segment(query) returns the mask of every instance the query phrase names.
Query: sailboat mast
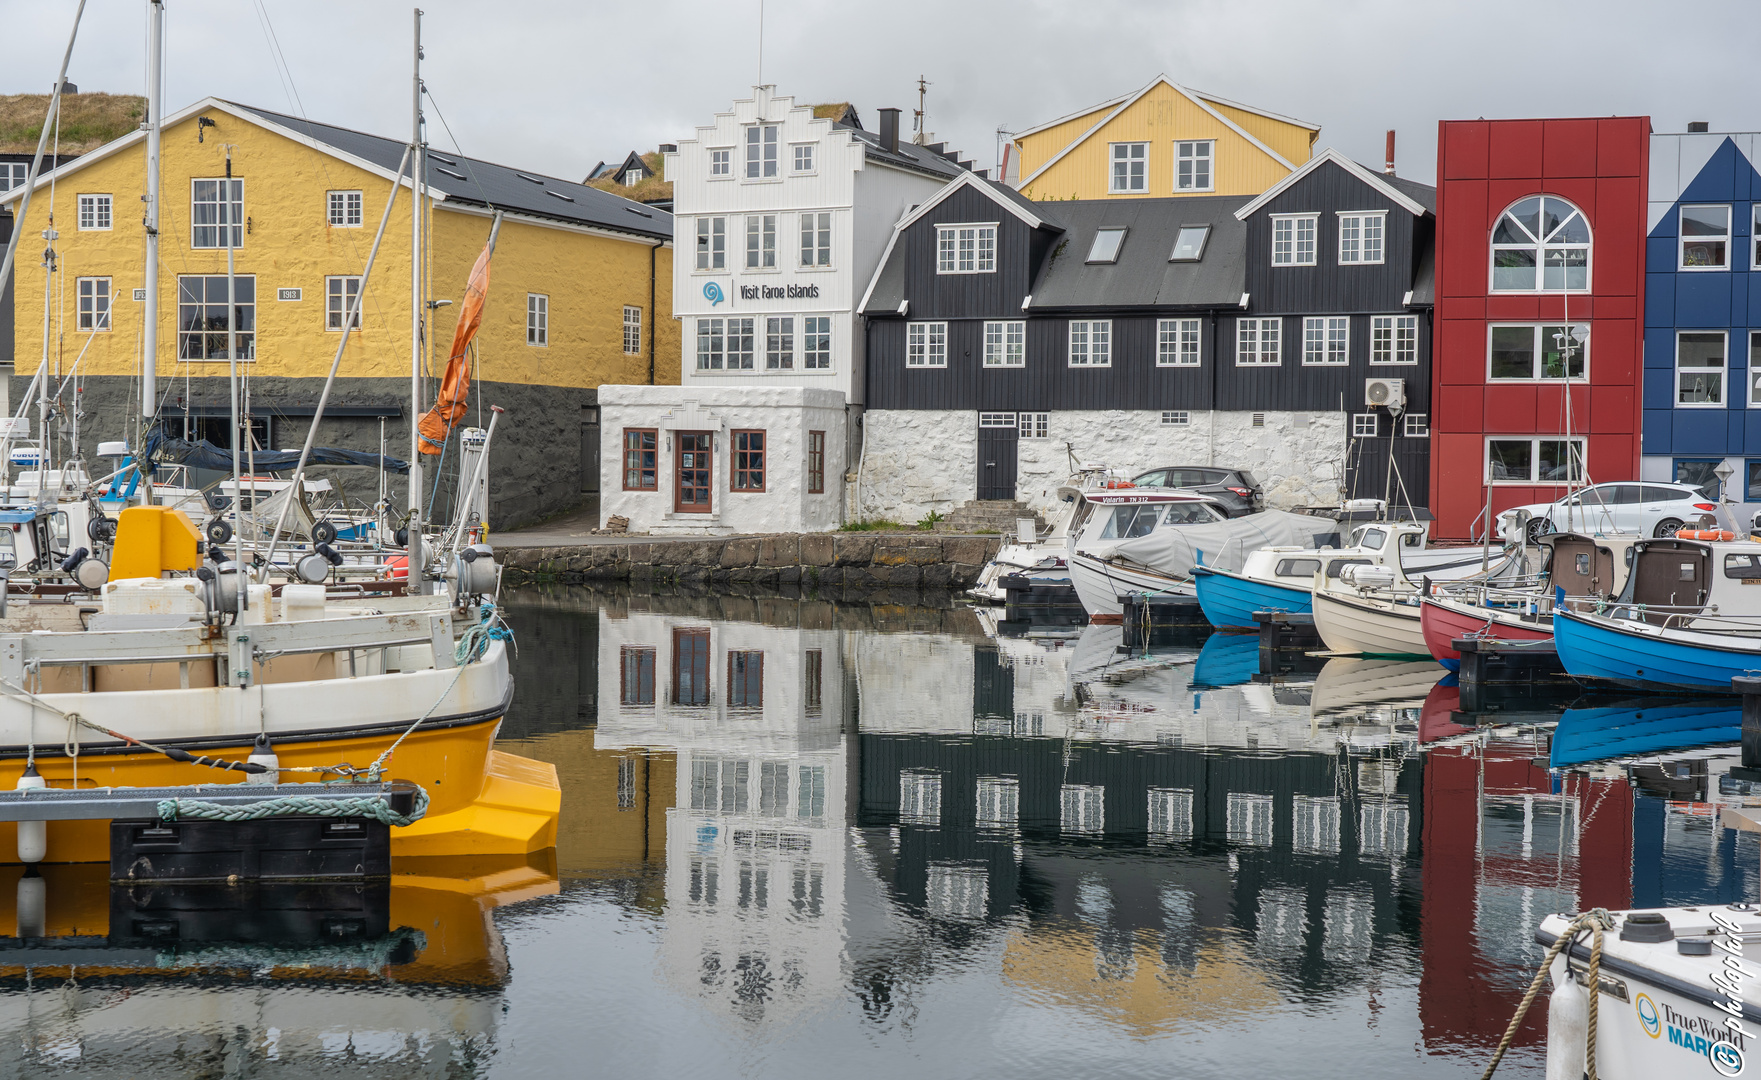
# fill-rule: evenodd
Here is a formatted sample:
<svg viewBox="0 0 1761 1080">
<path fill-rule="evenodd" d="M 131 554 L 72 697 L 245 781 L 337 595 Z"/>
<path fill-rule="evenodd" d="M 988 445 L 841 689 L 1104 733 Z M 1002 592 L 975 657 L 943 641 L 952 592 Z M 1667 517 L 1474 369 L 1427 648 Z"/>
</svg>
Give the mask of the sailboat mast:
<svg viewBox="0 0 1761 1080">
<path fill-rule="evenodd" d="M 234 233 L 232 218 L 232 148 L 229 144 L 225 149 L 225 177 L 222 181 L 219 204 L 227 254 L 227 353 L 230 377 L 230 421 L 232 434 L 233 518 L 236 563 L 241 569 L 244 565 L 244 521 L 243 488 L 241 468 L 242 420 L 237 349 L 237 318 Z M 247 590 L 242 569 L 234 574 L 237 584 L 237 621 L 242 623 L 247 604 Z M 299 497 L 296 491 L 291 497 Z"/>
<path fill-rule="evenodd" d="M 145 239 L 143 357 L 141 373 L 141 417 L 140 445 L 143 450 L 157 404 L 156 373 L 159 292 L 158 283 L 159 271 L 158 248 L 159 236 L 161 131 L 163 96 L 164 13 L 162 0 L 149 0 L 148 84 L 146 152 L 146 188 L 144 222 Z M 148 477 L 142 489 L 146 504 L 152 504 L 152 485 Z"/>
<path fill-rule="evenodd" d="M 412 161 L 411 276 L 411 381 L 410 442 L 408 483 L 409 505 L 407 563 L 407 590 L 413 594 L 425 593 L 422 513 L 423 473 L 418 422 L 423 410 L 423 373 L 421 341 L 424 317 L 422 287 L 422 241 L 423 191 L 425 176 L 425 153 L 422 128 L 421 33 L 422 10 L 414 9 L 414 26 L 411 157 Z"/>
</svg>

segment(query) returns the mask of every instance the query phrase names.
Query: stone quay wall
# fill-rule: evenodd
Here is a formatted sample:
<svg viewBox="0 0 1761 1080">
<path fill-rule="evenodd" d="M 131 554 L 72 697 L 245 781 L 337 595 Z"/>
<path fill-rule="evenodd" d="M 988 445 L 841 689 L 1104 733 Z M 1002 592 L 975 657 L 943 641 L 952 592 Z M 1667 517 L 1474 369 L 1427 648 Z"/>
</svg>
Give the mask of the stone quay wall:
<svg viewBox="0 0 1761 1080">
<path fill-rule="evenodd" d="M 741 537 L 618 542 L 607 544 L 496 549 L 510 583 L 618 581 L 702 584 L 748 583 L 761 586 L 964 589 L 973 585 L 985 564 L 998 553 L 1001 537 L 894 533 L 807 533 Z"/>
</svg>

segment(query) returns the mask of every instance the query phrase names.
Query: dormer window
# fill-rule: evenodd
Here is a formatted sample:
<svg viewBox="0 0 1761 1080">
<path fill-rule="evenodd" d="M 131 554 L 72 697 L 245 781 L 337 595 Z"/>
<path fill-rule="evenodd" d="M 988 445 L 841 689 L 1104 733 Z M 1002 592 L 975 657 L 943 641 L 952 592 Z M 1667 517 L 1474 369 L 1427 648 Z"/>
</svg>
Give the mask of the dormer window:
<svg viewBox="0 0 1761 1080">
<path fill-rule="evenodd" d="M 1580 291 L 1588 288 L 1589 256 L 1591 233 L 1585 217 L 1567 201 L 1551 196 L 1530 196 L 1512 205 L 1499 219 L 1492 237 L 1492 291 L 1500 292 L 1551 291 Z"/>
<path fill-rule="evenodd" d="M 637 185 L 646 177 L 641 169 L 632 168 L 626 171 L 623 182 L 624 186 L 632 187 Z"/>
<path fill-rule="evenodd" d="M 1094 238 L 1086 263 L 1116 263 L 1127 231 L 1124 227 L 1108 227 L 1099 229 Z"/>
<path fill-rule="evenodd" d="M 778 174 L 779 128 L 775 125 L 755 125 L 746 128 L 746 165 L 745 178 L 750 179 L 763 179 L 776 178 Z"/>
<path fill-rule="evenodd" d="M 1202 257 L 1210 229 L 1209 225 L 1183 225 L 1180 229 L 1169 261 L 1194 262 L 1199 261 Z"/>
</svg>

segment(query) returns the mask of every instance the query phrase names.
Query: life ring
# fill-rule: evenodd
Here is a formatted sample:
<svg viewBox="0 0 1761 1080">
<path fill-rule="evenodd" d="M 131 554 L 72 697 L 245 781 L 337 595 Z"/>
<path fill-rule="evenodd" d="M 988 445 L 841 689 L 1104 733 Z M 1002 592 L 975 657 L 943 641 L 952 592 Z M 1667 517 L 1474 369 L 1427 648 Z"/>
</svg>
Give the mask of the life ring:
<svg viewBox="0 0 1761 1080">
<path fill-rule="evenodd" d="M 1107 489 L 1126 489 L 1135 488 L 1136 486 L 1133 482 L 1114 480 L 1103 483 L 1103 487 Z"/>
<path fill-rule="evenodd" d="M 1703 541 L 1730 541 L 1736 539 L 1736 534 L 1729 530 L 1703 529 L 1699 530 L 1677 530 L 1674 538 Z"/>
</svg>

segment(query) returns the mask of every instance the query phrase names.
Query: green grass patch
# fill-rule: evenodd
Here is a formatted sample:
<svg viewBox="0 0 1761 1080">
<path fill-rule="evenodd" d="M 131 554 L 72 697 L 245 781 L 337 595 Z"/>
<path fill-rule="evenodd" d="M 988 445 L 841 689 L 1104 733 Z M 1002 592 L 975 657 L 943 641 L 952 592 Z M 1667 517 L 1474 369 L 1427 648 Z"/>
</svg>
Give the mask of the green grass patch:
<svg viewBox="0 0 1761 1080">
<path fill-rule="evenodd" d="M 901 522 L 878 518 L 876 519 L 866 519 L 844 523 L 838 531 L 845 532 L 902 531 L 917 531 L 917 526 Z"/>
</svg>

